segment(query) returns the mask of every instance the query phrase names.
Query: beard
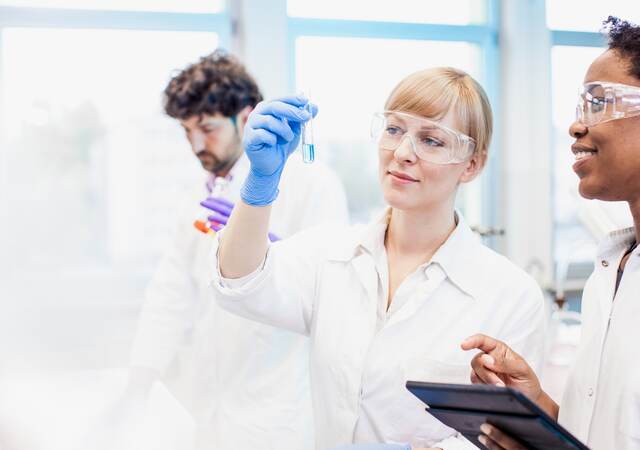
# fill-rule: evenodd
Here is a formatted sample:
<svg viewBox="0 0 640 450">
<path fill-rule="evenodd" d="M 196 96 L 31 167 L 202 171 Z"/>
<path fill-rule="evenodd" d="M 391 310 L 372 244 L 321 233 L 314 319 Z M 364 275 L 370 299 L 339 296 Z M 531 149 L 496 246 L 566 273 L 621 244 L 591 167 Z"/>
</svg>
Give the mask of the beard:
<svg viewBox="0 0 640 450">
<path fill-rule="evenodd" d="M 198 152 L 196 156 L 199 160 L 202 166 L 206 171 L 218 176 L 224 176 L 241 156 L 243 152 L 240 139 L 237 133 L 232 142 L 226 147 L 222 153 L 225 155 L 224 159 L 219 158 L 212 153 L 204 149 Z"/>
<path fill-rule="evenodd" d="M 202 150 L 195 155 L 199 160 L 202 166 L 206 171 L 210 172 L 214 172 L 216 168 L 220 165 L 220 160 L 205 150 Z"/>
</svg>

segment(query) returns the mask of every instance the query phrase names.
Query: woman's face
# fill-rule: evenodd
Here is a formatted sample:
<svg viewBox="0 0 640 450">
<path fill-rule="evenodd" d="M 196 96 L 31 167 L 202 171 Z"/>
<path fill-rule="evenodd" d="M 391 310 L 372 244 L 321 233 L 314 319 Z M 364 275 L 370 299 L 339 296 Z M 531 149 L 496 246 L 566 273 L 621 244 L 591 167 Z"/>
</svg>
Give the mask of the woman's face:
<svg viewBox="0 0 640 450">
<path fill-rule="evenodd" d="M 631 117 L 601 123 L 588 127 L 576 121 L 570 127 L 569 132 L 576 140 L 572 147 L 573 153 L 587 152 L 588 156 L 576 161 L 572 168 L 580 178 L 579 185 L 580 194 L 585 198 L 612 201 L 634 201 L 640 197 L 640 117 Z M 636 86 L 640 87 L 640 80 L 628 73 L 628 62 L 615 51 L 607 50 L 592 63 L 585 76 L 584 82 L 604 81 Z"/>
<path fill-rule="evenodd" d="M 379 177 L 385 201 L 394 208 L 401 210 L 432 210 L 447 204 L 453 205 L 457 188 L 460 183 L 471 181 L 479 172 L 481 168 L 475 153 L 469 161 L 453 164 L 437 164 L 419 159 L 415 153 L 409 139 L 404 139 L 396 150 L 392 151 L 379 148 Z M 438 123 L 454 130 L 463 130 L 455 119 L 455 113 L 451 110 Z"/>
</svg>

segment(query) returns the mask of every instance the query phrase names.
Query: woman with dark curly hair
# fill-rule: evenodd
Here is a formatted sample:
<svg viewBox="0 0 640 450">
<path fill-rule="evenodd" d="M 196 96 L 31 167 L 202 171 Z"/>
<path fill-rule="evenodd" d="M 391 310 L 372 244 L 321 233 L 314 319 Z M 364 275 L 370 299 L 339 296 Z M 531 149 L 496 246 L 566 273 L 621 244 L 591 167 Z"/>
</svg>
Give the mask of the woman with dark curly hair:
<svg viewBox="0 0 640 450">
<path fill-rule="evenodd" d="M 634 227 L 613 232 L 600 246 L 594 272 L 585 286 L 582 303 L 583 330 L 575 364 L 569 377 L 562 404 L 558 405 L 543 391 L 537 376 L 525 360 L 504 343 L 483 335 L 472 336 L 462 344 L 466 350 L 477 348 L 482 351 L 472 361 L 472 379 L 479 383 L 507 385 L 521 391 L 593 449 L 640 450 L 640 360 L 636 346 L 640 339 L 640 250 L 637 246 L 640 236 L 640 27 L 610 16 L 605 23 L 609 36 L 609 48 L 593 61 L 586 74 L 578 104 L 576 118 L 569 131 L 575 142 L 571 148 L 576 160 L 573 169 L 579 177 L 579 191 L 584 198 L 608 201 L 626 201 L 634 218 Z M 526 449 L 523 445 L 493 426 L 484 424 L 480 440 L 490 449 Z"/>
</svg>

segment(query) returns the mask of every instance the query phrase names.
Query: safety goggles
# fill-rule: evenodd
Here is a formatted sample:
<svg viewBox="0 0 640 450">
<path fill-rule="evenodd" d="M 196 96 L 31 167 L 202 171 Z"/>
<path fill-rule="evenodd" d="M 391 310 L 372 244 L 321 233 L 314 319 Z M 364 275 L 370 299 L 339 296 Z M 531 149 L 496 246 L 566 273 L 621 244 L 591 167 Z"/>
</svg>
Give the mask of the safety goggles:
<svg viewBox="0 0 640 450">
<path fill-rule="evenodd" d="M 595 81 L 583 85 L 579 98 L 576 110 L 576 118 L 579 122 L 588 127 L 594 126 L 600 123 L 640 115 L 640 88 L 623 84 Z"/>
<path fill-rule="evenodd" d="M 398 111 L 385 111 L 374 115 L 371 127 L 371 136 L 378 144 L 381 149 L 394 151 L 408 138 L 417 157 L 426 161 L 437 164 L 454 164 L 463 162 L 469 159 L 475 150 L 475 142 L 472 138 L 426 118 Z"/>
</svg>

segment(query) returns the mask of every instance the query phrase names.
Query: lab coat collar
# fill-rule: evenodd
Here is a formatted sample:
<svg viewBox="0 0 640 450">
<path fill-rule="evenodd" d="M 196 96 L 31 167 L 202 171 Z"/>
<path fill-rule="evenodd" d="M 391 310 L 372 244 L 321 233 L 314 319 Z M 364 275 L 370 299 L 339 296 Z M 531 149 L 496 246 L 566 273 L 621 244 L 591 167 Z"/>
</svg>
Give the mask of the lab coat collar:
<svg viewBox="0 0 640 450">
<path fill-rule="evenodd" d="M 328 255 L 328 259 L 332 261 L 347 262 L 362 255 L 375 255 L 377 251 L 381 251 L 384 244 L 384 237 L 389 220 L 390 208 L 386 208 L 384 212 L 380 215 L 378 219 L 365 225 L 353 226 L 346 235 L 342 235 L 334 242 L 329 251 Z"/>
<path fill-rule="evenodd" d="M 356 251 L 359 249 L 367 252 L 372 255 L 377 255 L 384 251 L 384 244 L 386 232 L 388 227 L 391 215 L 391 208 L 387 207 L 378 217 L 374 222 L 368 225 L 356 243 Z"/>
<path fill-rule="evenodd" d="M 484 280 L 480 273 L 469 269 L 478 265 L 467 263 L 481 259 L 481 252 L 483 248 L 479 238 L 471 229 L 460 212 L 456 210 L 456 215 L 458 219 L 458 223 L 456 227 L 444 244 L 437 250 L 431 260 L 431 264 L 437 264 L 443 269 L 450 281 L 454 284 L 461 290 L 474 298 L 478 297 L 484 285 Z"/>
<path fill-rule="evenodd" d="M 437 264 L 445 273 L 452 283 L 464 292 L 476 299 L 483 288 L 484 282 L 480 274 L 469 270 L 470 265 L 464 262 L 480 259 L 482 246 L 480 241 L 467 224 L 460 212 L 455 211 L 459 223 L 447 240 L 436 252 L 430 261 L 420 266 L 428 276 L 429 265 Z M 384 240 L 390 217 L 391 208 L 387 208 L 377 220 L 367 225 L 352 236 L 348 242 L 330 256 L 330 260 L 347 262 L 364 254 L 368 254 L 373 258 L 380 252 L 384 251 Z"/>
<path fill-rule="evenodd" d="M 621 229 L 609 233 L 599 245 L 597 254 L 599 259 L 601 259 L 617 255 L 623 251 L 626 251 L 635 239 L 635 227 L 631 227 L 627 228 Z"/>
</svg>

